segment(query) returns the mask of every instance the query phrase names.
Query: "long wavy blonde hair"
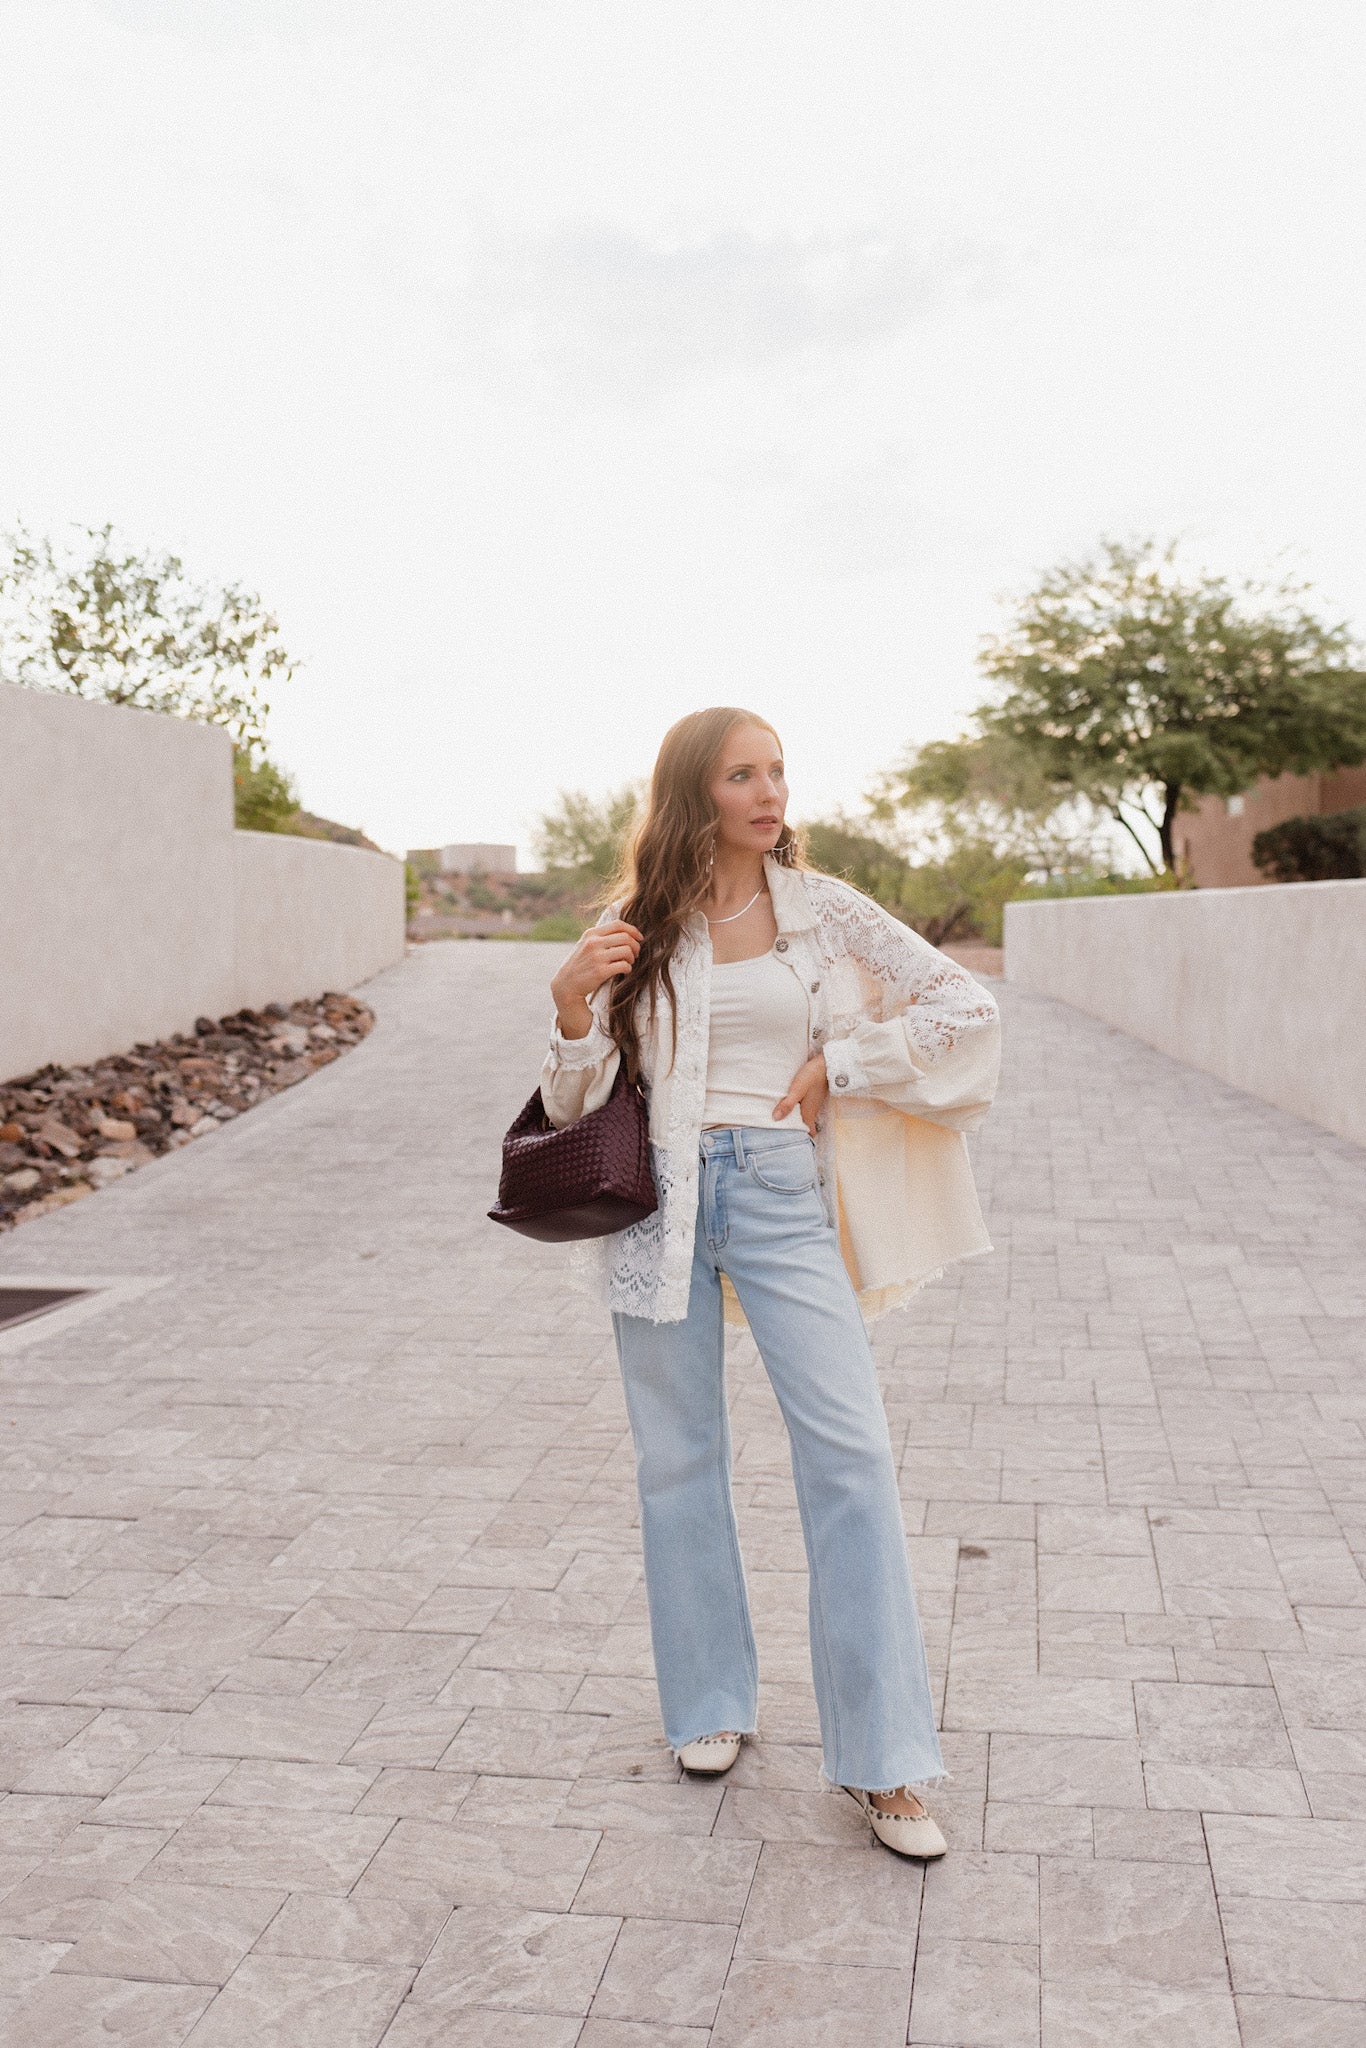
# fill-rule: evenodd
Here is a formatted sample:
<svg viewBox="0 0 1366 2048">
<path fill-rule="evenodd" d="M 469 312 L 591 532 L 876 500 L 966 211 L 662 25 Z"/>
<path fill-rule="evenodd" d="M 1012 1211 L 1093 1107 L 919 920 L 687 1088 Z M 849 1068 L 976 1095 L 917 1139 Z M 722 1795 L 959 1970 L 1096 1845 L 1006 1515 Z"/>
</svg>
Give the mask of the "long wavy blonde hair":
<svg viewBox="0 0 1366 2048">
<path fill-rule="evenodd" d="M 632 968 L 613 983 L 608 1005 L 608 1026 L 632 1080 L 641 1069 L 636 1010 L 642 996 L 652 1025 L 663 989 L 674 1014 L 674 1051 L 678 1040 L 671 961 L 684 928 L 707 894 L 719 815 L 709 789 L 726 740 L 739 725 L 754 724 L 779 737 L 769 721 L 746 709 L 727 706 L 695 711 L 676 722 L 666 733 L 655 764 L 646 806 L 604 900 L 621 904 L 619 915 L 639 928 L 645 937 Z M 772 856 L 789 867 L 803 867 L 805 862 L 799 835 L 785 822 Z"/>
</svg>

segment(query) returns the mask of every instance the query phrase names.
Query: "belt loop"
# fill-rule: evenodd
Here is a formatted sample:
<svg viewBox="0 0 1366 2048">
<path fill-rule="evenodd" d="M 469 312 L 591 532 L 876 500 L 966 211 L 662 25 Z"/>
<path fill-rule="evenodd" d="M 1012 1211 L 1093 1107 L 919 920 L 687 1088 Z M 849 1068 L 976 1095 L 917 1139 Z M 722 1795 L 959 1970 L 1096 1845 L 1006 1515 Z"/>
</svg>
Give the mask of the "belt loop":
<svg viewBox="0 0 1366 2048">
<path fill-rule="evenodd" d="M 732 1126 L 732 1132 L 733 1148 L 736 1165 L 741 1171 L 745 1167 L 746 1161 L 741 1129 L 739 1126 Z"/>
</svg>

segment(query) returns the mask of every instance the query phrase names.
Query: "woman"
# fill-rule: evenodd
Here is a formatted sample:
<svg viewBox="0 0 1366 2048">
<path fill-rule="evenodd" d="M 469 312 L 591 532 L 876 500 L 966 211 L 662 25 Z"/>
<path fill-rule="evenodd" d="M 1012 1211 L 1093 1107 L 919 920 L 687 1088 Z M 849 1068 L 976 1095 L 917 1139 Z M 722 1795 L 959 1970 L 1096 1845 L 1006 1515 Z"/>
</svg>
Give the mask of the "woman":
<svg viewBox="0 0 1366 2048">
<path fill-rule="evenodd" d="M 999 1064 L 996 1005 L 979 983 L 849 885 L 805 868 L 785 813 L 788 797 L 778 737 L 766 722 L 737 708 L 715 708 L 686 716 L 667 733 L 617 900 L 580 942 L 551 982 L 557 1016 L 540 1086 L 549 1119 L 562 1127 L 606 1100 L 621 1059 L 646 1090 L 659 1210 L 644 1222 L 599 1242 L 635 1448 L 652 1644 L 666 1735 L 685 1770 L 713 1774 L 729 1769 L 756 1723 L 757 1667 L 731 1493 L 722 1317 L 748 1321 L 785 1418 L 809 1567 L 809 1629 L 826 1778 L 858 1800 L 880 1842 L 916 1858 L 942 1855 L 945 1841 L 913 1790 L 944 1775 L 886 1419 L 862 1315 L 891 1307 L 952 1259 L 988 1249 L 961 1134 L 984 1117 Z"/>
</svg>

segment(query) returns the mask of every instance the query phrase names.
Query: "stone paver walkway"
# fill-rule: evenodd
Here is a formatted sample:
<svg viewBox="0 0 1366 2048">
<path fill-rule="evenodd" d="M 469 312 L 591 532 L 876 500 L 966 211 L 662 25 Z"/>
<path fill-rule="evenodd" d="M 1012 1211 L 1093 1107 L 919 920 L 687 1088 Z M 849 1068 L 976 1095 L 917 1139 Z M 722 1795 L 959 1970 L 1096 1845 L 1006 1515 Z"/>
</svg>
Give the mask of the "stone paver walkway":
<svg viewBox="0 0 1366 2048">
<path fill-rule="evenodd" d="M 165 1283 L 0 1345 L 6 1392 L 0 1574 L 0 2042 L 7 2048 L 242 2048 L 896 2048 L 1235 2048 L 1356 2048 L 1366 2032 L 1366 1461 L 1363 1457 L 1366 1156 L 1076 1015 L 1007 991 L 1008 1080 L 976 1152 L 998 1248 L 875 1329 L 954 1783 L 938 1799 L 953 1853 L 926 1876 L 875 1847 L 849 1801 L 817 1790 L 800 1540 L 777 1410 L 745 1340 L 733 1373 L 737 1490 L 764 1668 L 762 1734 L 724 1784 L 682 1782 L 657 1729 L 634 1518 L 632 1461 L 606 1321 L 566 1286 L 561 1256 L 486 1225 L 500 1131 L 535 1082 L 552 951 L 516 945 L 429 947 L 372 987 L 380 1027 L 344 1061 L 211 1139 L 0 1243 L 0 1277 L 96 1275 Z"/>
</svg>

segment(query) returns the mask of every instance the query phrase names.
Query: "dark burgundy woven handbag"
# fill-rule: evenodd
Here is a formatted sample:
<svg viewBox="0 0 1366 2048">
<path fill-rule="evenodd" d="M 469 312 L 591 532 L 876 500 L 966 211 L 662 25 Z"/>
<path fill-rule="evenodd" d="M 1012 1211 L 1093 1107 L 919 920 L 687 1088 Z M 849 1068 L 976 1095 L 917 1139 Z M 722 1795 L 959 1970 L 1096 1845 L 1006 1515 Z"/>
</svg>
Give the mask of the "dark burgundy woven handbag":
<svg viewBox="0 0 1366 2048">
<path fill-rule="evenodd" d="M 627 1081 L 624 1062 L 619 1067 L 607 1102 L 561 1130 L 550 1125 L 538 1088 L 505 1134 L 498 1198 L 488 1217 L 530 1237 L 553 1242 L 592 1238 L 621 1230 L 653 1213 L 659 1204 L 650 1165 L 647 1112 L 640 1086 Z"/>
</svg>

